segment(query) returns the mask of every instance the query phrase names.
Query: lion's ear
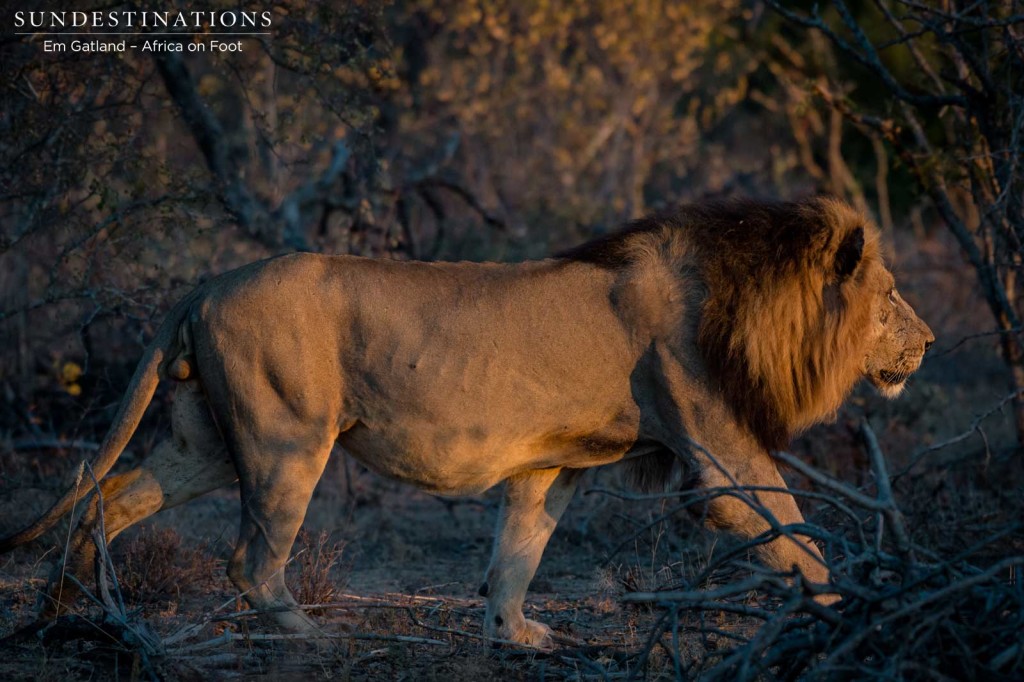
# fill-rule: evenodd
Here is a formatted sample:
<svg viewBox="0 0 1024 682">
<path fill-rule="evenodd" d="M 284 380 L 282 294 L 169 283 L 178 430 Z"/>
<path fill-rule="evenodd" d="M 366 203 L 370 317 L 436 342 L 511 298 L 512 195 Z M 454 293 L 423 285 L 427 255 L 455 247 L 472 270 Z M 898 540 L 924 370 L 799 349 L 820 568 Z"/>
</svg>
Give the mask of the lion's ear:
<svg viewBox="0 0 1024 682">
<path fill-rule="evenodd" d="M 844 281 L 855 271 L 862 258 L 864 246 L 864 227 L 858 227 L 846 236 L 837 251 L 834 266 L 839 281 Z"/>
</svg>

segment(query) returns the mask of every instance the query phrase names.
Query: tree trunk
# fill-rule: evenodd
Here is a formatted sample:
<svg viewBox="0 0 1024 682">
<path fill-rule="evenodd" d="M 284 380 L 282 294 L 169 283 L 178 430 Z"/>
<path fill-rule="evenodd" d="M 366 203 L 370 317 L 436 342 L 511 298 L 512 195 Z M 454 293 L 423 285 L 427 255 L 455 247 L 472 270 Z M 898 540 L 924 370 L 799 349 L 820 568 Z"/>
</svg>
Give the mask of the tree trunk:
<svg viewBox="0 0 1024 682">
<path fill-rule="evenodd" d="M 1021 344 L 1020 336 L 1021 330 L 1013 327 L 1012 321 L 1005 315 L 998 315 L 998 321 L 1004 332 L 1001 339 L 1004 359 L 1009 369 L 1009 380 L 1010 390 L 1015 394 L 1012 402 L 1018 448 L 1024 451 L 1024 349 Z M 1003 285 L 1006 292 L 1007 302 L 1011 310 L 1015 309 L 1016 290 L 1015 286 L 1016 272 L 1012 270 L 1002 275 Z"/>
</svg>

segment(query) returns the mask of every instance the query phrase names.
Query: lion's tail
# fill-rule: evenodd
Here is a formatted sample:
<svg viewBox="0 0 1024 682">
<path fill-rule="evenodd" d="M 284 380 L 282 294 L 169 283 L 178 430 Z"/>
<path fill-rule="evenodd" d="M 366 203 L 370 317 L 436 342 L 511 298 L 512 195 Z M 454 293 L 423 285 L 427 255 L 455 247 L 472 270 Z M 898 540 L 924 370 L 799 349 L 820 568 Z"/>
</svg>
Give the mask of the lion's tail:
<svg viewBox="0 0 1024 682">
<path fill-rule="evenodd" d="M 134 373 L 111 426 L 91 467 L 95 479 L 99 481 L 107 474 L 124 450 L 139 424 L 154 394 L 159 381 L 160 364 L 167 358 L 175 344 L 179 327 L 189 309 L 190 296 L 175 307 L 161 326 L 156 336 L 146 349 Z M 74 485 L 44 514 L 32 524 L 16 532 L 0 538 L 0 555 L 18 546 L 34 540 L 54 525 L 84 496 L 90 493 L 95 487 L 92 476 L 84 476 L 85 466 L 84 460 L 79 468 Z"/>
</svg>

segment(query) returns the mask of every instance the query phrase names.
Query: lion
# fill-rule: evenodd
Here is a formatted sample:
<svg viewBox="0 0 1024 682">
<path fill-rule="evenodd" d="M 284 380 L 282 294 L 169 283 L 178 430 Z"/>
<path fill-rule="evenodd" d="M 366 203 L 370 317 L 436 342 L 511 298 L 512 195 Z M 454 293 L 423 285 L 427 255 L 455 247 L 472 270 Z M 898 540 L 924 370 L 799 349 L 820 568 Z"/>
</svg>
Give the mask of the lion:
<svg viewBox="0 0 1024 682">
<path fill-rule="evenodd" d="M 707 501 L 707 523 L 747 539 L 804 521 L 771 456 L 797 433 L 832 416 L 858 380 L 866 378 L 888 397 L 897 396 L 935 338 L 897 291 L 879 252 L 879 231 L 865 216 L 837 199 L 820 197 L 796 202 L 710 201 L 665 211 L 549 259 L 515 264 L 416 262 L 296 253 L 249 264 L 203 283 L 173 308 L 145 351 L 92 467 L 101 489 L 106 541 L 154 513 L 237 481 L 241 495 L 241 525 L 227 574 L 249 603 L 285 631 L 315 633 L 316 627 L 286 588 L 283 571 L 312 494 L 335 443 L 371 470 L 439 495 L 473 495 L 505 482 L 494 547 L 480 594 L 486 598 L 485 632 L 492 637 L 542 647 L 552 646 L 552 629 L 524 617 L 522 605 L 541 555 L 584 470 L 625 460 L 642 486 L 663 488 L 685 466 L 689 486 L 750 486 L 757 504 L 727 494 Z M 108 475 L 141 420 L 161 377 L 175 381 L 171 435 L 132 471 Z M 824 602 L 834 601 L 823 556 L 809 538 L 787 532 L 759 545 L 762 561 L 780 571 L 799 570 Z M 82 577 L 92 564 L 100 509 L 93 495 L 70 542 L 68 570 Z M 0 540 L 2 552 L 37 538 L 94 488 L 87 476 L 32 525 Z M 52 580 L 44 617 L 71 603 L 72 586 Z"/>
</svg>

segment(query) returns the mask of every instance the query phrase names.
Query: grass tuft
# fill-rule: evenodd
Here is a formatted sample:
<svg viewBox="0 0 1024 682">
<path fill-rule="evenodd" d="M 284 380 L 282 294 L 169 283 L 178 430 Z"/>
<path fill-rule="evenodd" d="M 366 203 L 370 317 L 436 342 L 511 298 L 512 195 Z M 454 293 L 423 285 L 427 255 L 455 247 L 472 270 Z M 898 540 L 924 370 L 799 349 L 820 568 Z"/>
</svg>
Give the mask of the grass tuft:
<svg viewBox="0 0 1024 682">
<path fill-rule="evenodd" d="M 293 586 L 293 591 L 300 604 L 308 605 L 321 604 L 332 602 L 338 592 L 339 586 L 331 577 L 332 569 L 339 565 L 345 546 L 345 542 L 331 542 L 328 531 L 321 531 L 315 536 L 303 529 L 298 538 L 301 553 L 295 560 L 298 569 L 297 584 Z M 317 615 L 323 612 L 312 609 L 311 614 Z"/>
</svg>

